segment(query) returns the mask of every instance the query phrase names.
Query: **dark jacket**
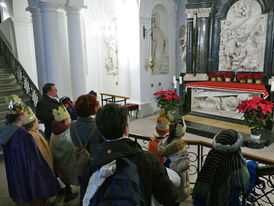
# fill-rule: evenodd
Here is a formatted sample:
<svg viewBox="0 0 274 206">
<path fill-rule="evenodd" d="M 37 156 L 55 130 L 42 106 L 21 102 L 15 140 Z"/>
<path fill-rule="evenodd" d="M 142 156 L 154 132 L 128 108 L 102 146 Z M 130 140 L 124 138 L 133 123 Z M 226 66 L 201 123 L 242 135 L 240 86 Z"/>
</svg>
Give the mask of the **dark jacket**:
<svg viewBox="0 0 274 206">
<path fill-rule="evenodd" d="M 81 146 L 80 145 L 80 143 L 76 134 L 75 125 L 77 128 L 78 133 L 83 145 L 87 143 L 89 135 L 96 125 L 95 119 L 93 117 L 89 116 L 90 117 L 81 118 L 83 117 L 77 117 L 79 118 L 71 123 L 70 128 L 71 137 L 73 144 L 77 147 Z M 100 144 L 106 141 L 105 140 L 105 139 L 98 129 L 97 127 L 90 139 L 89 143 L 87 146 L 87 150 L 90 151 L 95 147 Z"/>
<path fill-rule="evenodd" d="M 152 193 L 157 200 L 157 201 L 165 205 L 175 205 L 175 201 L 177 198 L 177 194 L 175 188 L 169 179 L 165 168 L 155 156 L 154 154 L 146 151 L 142 151 L 140 145 L 133 141 L 129 139 L 122 139 L 115 141 L 109 142 L 99 145 L 96 149 L 91 152 L 91 157 L 88 163 L 85 167 L 83 173 L 81 185 L 81 201 L 85 193 L 89 180 L 90 176 L 98 169 L 102 166 L 120 157 L 126 156 L 139 153 L 138 161 L 137 162 L 137 166 L 141 174 L 145 190 L 144 194 L 146 199 L 147 205 L 150 205 Z"/>
<path fill-rule="evenodd" d="M 49 140 L 52 130 L 52 121 L 54 120 L 53 113 L 52 114 L 53 109 L 57 109 L 61 104 L 61 103 L 55 100 L 44 94 L 43 95 L 42 97 L 37 104 L 36 111 L 36 115 L 38 119 L 44 123 L 45 127 L 45 137 Z"/>
</svg>

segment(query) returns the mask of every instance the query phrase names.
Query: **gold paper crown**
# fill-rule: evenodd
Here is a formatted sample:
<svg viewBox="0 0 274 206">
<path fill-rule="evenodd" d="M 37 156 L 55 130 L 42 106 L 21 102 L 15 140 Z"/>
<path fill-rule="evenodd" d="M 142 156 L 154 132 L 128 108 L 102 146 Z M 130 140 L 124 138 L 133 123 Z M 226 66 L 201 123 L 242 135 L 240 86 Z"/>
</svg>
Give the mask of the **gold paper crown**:
<svg viewBox="0 0 274 206">
<path fill-rule="evenodd" d="M 179 137 L 185 134 L 186 130 L 186 126 L 183 116 L 182 117 L 182 124 L 178 122 L 177 121 L 175 136 L 178 137 Z"/>
<path fill-rule="evenodd" d="M 8 105 L 8 114 L 23 114 L 26 110 L 24 103 L 22 101 L 17 95 L 13 94 L 9 97 L 11 98 L 6 98 L 6 102 Z"/>
<path fill-rule="evenodd" d="M 27 119 L 26 124 L 30 123 L 31 122 L 36 119 L 36 117 L 31 108 L 29 107 L 27 107 Z"/>
<path fill-rule="evenodd" d="M 55 120 L 59 122 L 65 119 L 70 117 L 70 116 L 66 109 L 64 105 L 62 105 L 58 107 L 58 110 L 54 109 L 53 108 L 53 112 L 54 120 Z"/>
</svg>

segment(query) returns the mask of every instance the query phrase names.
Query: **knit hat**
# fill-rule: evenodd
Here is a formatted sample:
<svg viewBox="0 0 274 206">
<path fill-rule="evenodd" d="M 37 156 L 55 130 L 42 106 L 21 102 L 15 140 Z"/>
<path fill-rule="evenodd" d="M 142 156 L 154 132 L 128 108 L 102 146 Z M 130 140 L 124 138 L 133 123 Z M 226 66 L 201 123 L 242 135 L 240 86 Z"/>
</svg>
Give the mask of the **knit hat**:
<svg viewBox="0 0 274 206">
<path fill-rule="evenodd" d="M 23 114 L 26 110 L 25 106 L 22 100 L 17 95 L 13 94 L 9 97 L 11 98 L 6 98 L 6 102 L 8 105 L 8 114 Z"/>
<path fill-rule="evenodd" d="M 186 131 L 186 125 L 183 117 L 182 115 L 181 120 L 177 120 L 175 135 L 176 137 L 180 137 L 184 135 Z"/>
<path fill-rule="evenodd" d="M 164 135 L 168 133 L 169 131 L 169 119 L 167 117 L 163 116 L 159 116 L 157 119 L 157 121 L 156 130 L 159 135 Z"/>
<path fill-rule="evenodd" d="M 62 106 L 59 106 L 57 110 L 55 109 L 53 109 L 53 113 L 54 119 L 55 120 L 59 122 L 60 122 L 65 119 L 70 117 L 70 116 L 66 109 L 64 105 L 60 105 Z"/>
<path fill-rule="evenodd" d="M 27 124 L 35 120 L 36 118 L 36 117 L 31 108 L 28 106 L 27 109 L 27 119 L 26 124 Z"/>
</svg>

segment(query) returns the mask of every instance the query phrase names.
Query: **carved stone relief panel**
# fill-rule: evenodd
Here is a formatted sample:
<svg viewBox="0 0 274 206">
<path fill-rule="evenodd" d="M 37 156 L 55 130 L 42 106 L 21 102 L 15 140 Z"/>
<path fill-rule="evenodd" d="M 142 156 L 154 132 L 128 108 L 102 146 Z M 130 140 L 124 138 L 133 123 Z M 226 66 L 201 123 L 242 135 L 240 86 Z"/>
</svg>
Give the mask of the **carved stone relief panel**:
<svg viewBox="0 0 274 206">
<path fill-rule="evenodd" d="M 156 11 L 155 10 L 152 14 L 151 21 L 151 30 L 150 39 L 151 43 L 150 48 L 151 53 L 150 56 L 150 65 L 152 69 L 152 75 L 164 74 L 168 74 L 169 72 L 169 63 L 168 44 L 168 40 L 162 29 L 161 24 L 160 14 Z"/>
<path fill-rule="evenodd" d="M 243 114 L 239 114 L 237 108 L 236 110 L 237 105 L 241 103 L 242 101 L 250 99 L 259 94 L 251 93 L 244 93 L 233 91 L 225 91 L 194 88 L 192 89 L 191 90 L 191 111 L 194 111 L 202 113 L 208 114 L 225 117 L 237 119 L 241 119 Z"/>
<path fill-rule="evenodd" d="M 105 55 L 105 67 L 107 70 L 108 74 L 118 75 L 118 54 L 117 27 L 117 20 L 118 19 L 114 18 L 105 25 L 107 25 L 104 29 L 104 35 Z"/>
<path fill-rule="evenodd" d="M 234 3 L 228 12 L 226 20 L 221 21 L 220 47 L 219 52 L 219 71 L 223 71 L 248 72 L 263 72 L 265 51 L 266 38 L 267 24 L 267 14 L 262 14 L 262 10 L 260 5 L 257 0 L 240 0 Z"/>
</svg>

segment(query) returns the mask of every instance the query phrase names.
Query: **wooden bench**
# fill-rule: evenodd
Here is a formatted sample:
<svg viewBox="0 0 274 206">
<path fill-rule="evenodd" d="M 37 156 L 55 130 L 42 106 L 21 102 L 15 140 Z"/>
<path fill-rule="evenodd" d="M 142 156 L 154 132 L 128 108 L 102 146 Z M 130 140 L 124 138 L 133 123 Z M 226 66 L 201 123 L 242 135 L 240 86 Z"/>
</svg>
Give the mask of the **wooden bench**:
<svg viewBox="0 0 274 206">
<path fill-rule="evenodd" d="M 139 105 L 137 104 L 127 104 L 127 99 L 128 101 L 129 97 L 122 96 L 110 94 L 104 93 L 100 93 L 101 97 L 101 103 L 103 107 L 104 103 L 107 103 L 111 102 L 113 103 L 124 102 L 124 105 L 128 108 L 129 116 L 132 116 L 132 111 L 135 111 L 136 109 L 136 120 L 137 118 L 139 109 Z"/>
</svg>

